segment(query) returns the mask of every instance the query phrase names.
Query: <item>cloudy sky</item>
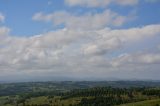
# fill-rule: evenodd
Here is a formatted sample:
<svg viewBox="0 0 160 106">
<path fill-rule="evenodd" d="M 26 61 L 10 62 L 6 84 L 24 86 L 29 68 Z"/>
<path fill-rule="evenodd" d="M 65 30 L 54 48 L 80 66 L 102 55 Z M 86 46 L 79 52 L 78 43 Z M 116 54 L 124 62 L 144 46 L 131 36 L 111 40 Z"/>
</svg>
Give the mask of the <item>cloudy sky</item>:
<svg viewBox="0 0 160 106">
<path fill-rule="evenodd" d="M 28 80 L 45 80 L 62 79 L 94 80 L 98 79 L 100 80 L 115 79 L 147 79 L 160 80 L 160 7 L 160 0 L 0 0 L 0 81 L 19 80 L 19 81 Z"/>
</svg>

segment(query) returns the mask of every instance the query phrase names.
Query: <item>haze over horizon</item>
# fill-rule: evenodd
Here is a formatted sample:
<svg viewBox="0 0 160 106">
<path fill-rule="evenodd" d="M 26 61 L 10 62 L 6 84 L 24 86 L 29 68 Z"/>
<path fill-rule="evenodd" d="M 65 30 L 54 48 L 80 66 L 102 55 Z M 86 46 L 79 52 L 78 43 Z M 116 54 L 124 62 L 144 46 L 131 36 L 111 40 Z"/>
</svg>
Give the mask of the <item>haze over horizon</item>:
<svg viewBox="0 0 160 106">
<path fill-rule="evenodd" d="M 160 80 L 160 17 L 160 0 L 38 0 L 40 1 L 32 0 L 1 0 L 0 3 L 0 81 L 23 81 L 38 80 L 38 81 L 71 79 L 72 80 L 99 80 L 122 79 L 136 79 L 141 80 L 145 79 Z"/>
</svg>

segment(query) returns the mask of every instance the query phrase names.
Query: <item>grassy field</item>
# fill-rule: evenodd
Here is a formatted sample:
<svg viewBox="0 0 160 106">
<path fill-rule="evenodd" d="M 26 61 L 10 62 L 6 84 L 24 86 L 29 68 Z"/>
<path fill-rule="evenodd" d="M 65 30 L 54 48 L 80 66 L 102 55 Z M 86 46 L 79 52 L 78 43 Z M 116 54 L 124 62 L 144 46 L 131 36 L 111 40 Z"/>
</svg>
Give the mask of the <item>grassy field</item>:
<svg viewBox="0 0 160 106">
<path fill-rule="evenodd" d="M 50 104 L 48 103 L 53 104 L 59 106 L 69 106 L 70 104 L 74 105 L 79 103 L 81 99 L 81 97 L 67 99 L 65 100 L 60 100 L 60 97 L 56 96 L 57 97 L 51 98 L 49 99 L 48 97 L 44 96 L 39 96 L 41 97 L 37 97 L 26 100 L 25 104 L 28 105 L 33 105 L 31 104 L 35 105 L 35 104 L 39 105 L 46 104 Z M 3 106 L 4 104 L 2 103 L 4 103 L 6 98 L 8 97 L 6 96 L 2 97 L 0 97 L 0 106 Z M 15 104 L 6 104 L 4 105 L 7 106 L 15 106 Z M 20 104 L 17 106 L 22 106 L 22 104 Z"/>
<path fill-rule="evenodd" d="M 27 105 L 38 104 L 36 105 L 49 104 L 47 103 L 53 104 L 59 106 L 70 106 L 70 104 L 75 105 L 79 103 L 80 103 L 80 102 L 82 98 L 83 97 L 76 97 L 63 100 L 60 100 L 60 97 L 56 96 L 53 98 L 49 98 L 45 96 L 41 96 L 39 97 L 31 98 L 27 100 L 26 100 L 25 104 Z M 139 102 L 124 104 L 120 105 L 117 106 L 160 106 L 160 99 L 156 99 L 152 100 L 148 100 Z M 8 97 L 6 96 L 2 97 L 0 97 L 0 101 L 2 102 Z M 16 106 L 13 104 L 7 104 L 4 106 Z M 21 103 L 19 106 L 23 106 Z M 3 103 L 0 104 L 0 105 L 1 106 Z"/>
<path fill-rule="evenodd" d="M 106 87 L 110 82 L 79 82 L 37 82 L 33 83 L 22 83 L 0 84 L 0 106 L 56 106 L 76 106 L 74 105 L 83 106 L 113 106 L 117 105 L 122 106 L 160 106 L 160 87 L 154 86 L 156 87 L 147 87 L 147 85 L 144 87 L 133 87 L 129 86 L 125 88 L 124 88 L 118 84 L 126 85 L 130 82 L 116 82 L 116 85 L 119 87 L 112 87 L 110 86 Z M 135 103 L 135 101 L 141 101 L 143 102 L 139 102 Z M 112 84 L 115 83 L 115 82 L 111 82 Z M 145 82 L 142 82 L 142 86 L 143 84 Z M 149 101 L 144 101 L 144 100 L 148 100 Z M 119 105 L 122 104 L 124 105 Z"/>
<path fill-rule="evenodd" d="M 80 97 L 76 98 L 72 98 L 64 100 L 60 100 L 60 97 L 57 97 L 59 96 L 49 99 L 45 96 L 41 96 L 41 97 L 32 98 L 28 100 L 27 100 L 26 104 L 30 104 L 28 105 L 35 104 L 39 104 L 37 105 L 46 104 L 44 103 L 49 104 L 47 103 L 53 104 L 59 106 L 64 106 L 62 105 L 66 106 L 69 106 L 70 104 L 74 105 L 79 103 L 81 99 Z"/>
<path fill-rule="evenodd" d="M 126 104 L 118 105 L 121 106 L 160 106 L 160 99 L 156 99 L 154 100 L 150 100 L 139 102 Z"/>
</svg>

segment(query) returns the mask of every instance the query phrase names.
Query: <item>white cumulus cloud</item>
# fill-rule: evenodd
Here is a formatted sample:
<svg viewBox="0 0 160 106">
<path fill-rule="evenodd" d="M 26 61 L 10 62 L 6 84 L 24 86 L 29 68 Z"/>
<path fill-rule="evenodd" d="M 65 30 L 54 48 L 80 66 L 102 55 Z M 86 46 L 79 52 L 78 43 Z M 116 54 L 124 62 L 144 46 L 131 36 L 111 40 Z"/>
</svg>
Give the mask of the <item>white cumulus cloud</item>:
<svg viewBox="0 0 160 106">
<path fill-rule="evenodd" d="M 0 22 L 4 22 L 5 21 L 5 17 L 1 12 L 0 14 Z"/>
<path fill-rule="evenodd" d="M 57 25 L 64 24 L 67 28 L 88 30 L 93 29 L 98 29 L 103 28 L 107 26 L 121 26 L 125 23 L 129 21 L 131 18 L 131 16 L 130 15 L 126 16 L 124 16 L 110 10 L 106 10 L 101 13 L 87 13 L 83 15 L 74 15 L 65 11 L 51 13 L 51 14 L 38 13 L 34 15 L 32 19 L 38 21 L 47 21 L 45 22 L 52 21 L 55 26 Z"/>
<path fill-rule="evenodd" d="M 11 75 L 16 75 L 21 74 L 31 76 L 37 73 L 41 75 L 63 75 L 67 76 L 72 75 L 76 76 L 83 75 L 81 76 L 90 75 L 97 76 L 97 75 L 105 77 L 105 74 L 112 72 L 122 72 L 125 70 L 130 69 L 130 66 L 138 68 L 135 71 L 145 70 L 149 67 L 154 67 L 155 70 L 159 68 L 160 58 L 160 53 L 138 53 L 134 53 L 125 55 L 117 56 L 111 59 L 109 54 L 119 50 L 120 48 L 129 43 L 135 43 L 133 42 L 139 43 L 145 38 L 149 37 L 151 38 L 155 36 L 159 36 L 160 32 L 160 25 L 146 25 L 148 26 L 133 28 L 125 29 L 121 29 L 115 30 L 107 28 L 99 30 L 91 30 L 93 31 L 84 30 L 62 29 L 55 31 L 53 31 L 31 37 L 14 37 L 9 34 L 9 29 L 4 27 L 0 27 L 0 32 L 1 42 L 5 40 L 4 44 L 0 43 L 0 64 L 1 72 L 0 76 Z"/>
<path fill-rule="evenodd" d="M 105 7 L 112 3 L 114 3 L 120 5 L 126 5 L 124 6 L 129 5 L 129 6 L 136 5 L 138 2 L 138 0 L 65 0 L 65 3 L 70 6 L 77 6 L 92 7 Z"/>
</svg>

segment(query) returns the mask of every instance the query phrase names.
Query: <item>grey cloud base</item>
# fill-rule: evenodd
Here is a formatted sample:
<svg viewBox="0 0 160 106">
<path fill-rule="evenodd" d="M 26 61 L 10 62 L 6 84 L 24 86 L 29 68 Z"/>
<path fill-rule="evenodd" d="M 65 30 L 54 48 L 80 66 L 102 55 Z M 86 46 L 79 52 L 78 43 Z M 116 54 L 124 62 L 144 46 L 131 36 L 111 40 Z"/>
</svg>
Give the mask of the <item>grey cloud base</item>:
<svg viewBox="0 0 160 106">
<path fill-rule="evenodd" d="M 131 54 L 127 53 L 123 53 L 116 56 L 109 57 L 115 52 L 122 48 L 128 44 L 140 43 L 144 39 L 159 36 L 160 32 L 160 25 L 149 25 L 139 28 L 133 28 L 127 29 L 113 30 L 108 28 L 100 29 L 102 30 L 83 31 L 67 29 L 64 29 L 30 37 L 27 38 L 23 37 L 16 37 L 10 36 L 8 28 L 4 27 L 0 27 L 0 36 L 1 40 L 0 47 L 0 65 L 1 71 L 0 77 L 7 76 L 13 76 L 24 75 L 30 77 L 34 75 L 38 77 L 43 75 L 48 76 L 52 75 L 55 76 L 77 77 L 81 78 L 86 77 L 84 78 L 95 77 L 99 78 L 118 77 L 116 78 L 128 77 L 126 73 L 135 73 L 143 72 L 149 75 L 141 76 L 141 78 L 145 78 L 145 77 L 154 79 L 157 74 L 149 74 L 153 71 L 158 73 L 160 61 L 160 51 L 156 53 L 152 52 L 144 52 L 138 53 L 138 50 Z M 118 75 L 115 73 L 124 73 Z"/>
</svg>

